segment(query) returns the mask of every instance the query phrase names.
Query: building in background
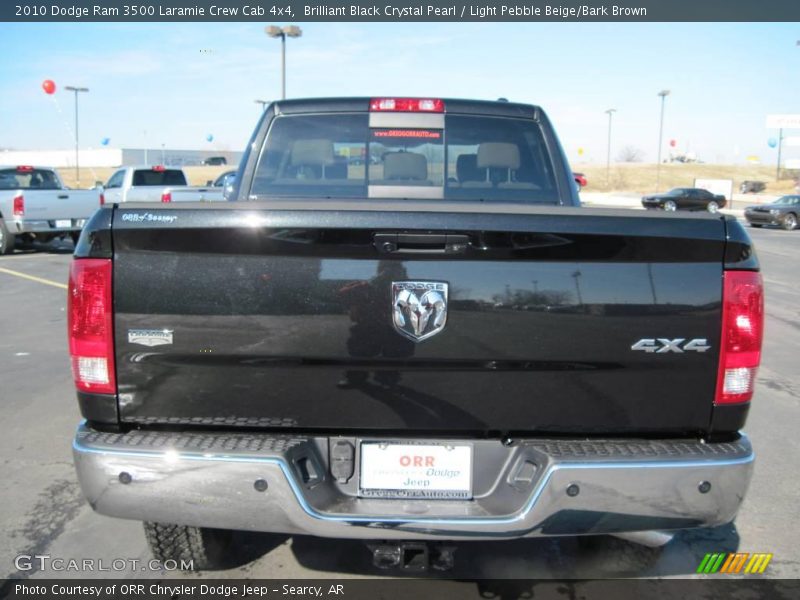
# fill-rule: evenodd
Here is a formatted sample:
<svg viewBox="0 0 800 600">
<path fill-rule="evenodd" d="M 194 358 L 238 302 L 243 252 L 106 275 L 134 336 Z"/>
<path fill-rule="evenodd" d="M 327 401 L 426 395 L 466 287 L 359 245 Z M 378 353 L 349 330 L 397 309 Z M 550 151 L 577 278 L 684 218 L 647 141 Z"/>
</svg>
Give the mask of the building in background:
<svg viewBox="0 0 800 600">
<path fill-rule="evenodd" d="M 144 164 L 162 164 L 170 166 L 198 166 L 209 160 L 212 164 L 225 164 L 237 167 L 243 152 L 216 150 L 182 150 L 162 148 L 144 149 L 114 148 L 103 148 L 101 149 L 84 149 L 79 151 L 79 161 L 81 168 L 115 167 Z M 0 150 L 0 165 L 33 165 L 66 168 L 75 167 L 75 151 L 70 150 Z"/>
</svg>

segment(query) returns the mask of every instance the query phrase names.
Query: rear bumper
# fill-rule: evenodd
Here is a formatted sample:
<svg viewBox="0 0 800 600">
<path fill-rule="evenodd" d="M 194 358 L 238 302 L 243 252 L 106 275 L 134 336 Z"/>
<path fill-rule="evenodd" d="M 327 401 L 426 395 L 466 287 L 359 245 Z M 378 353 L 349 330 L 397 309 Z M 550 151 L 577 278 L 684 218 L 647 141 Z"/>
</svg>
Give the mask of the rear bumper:
<svg viewBox="0 0 800 600">
<path fill-rule="evenodd" d="M 23 219 L 5 220 L 6 226 L 10 233 L 17 235 L 26 233 L 41 234 L 47 233 L 52 234 L 66 233 L 76 231 L 80 231 L 88 219 L 83 218 L 79 219 L 64 219 L 64 221 L 69 221 L 69 226 L 65 226 L 59 227 L 56 220 L 28 219 Z"/>
<path fill-rule="evenodd" d="M 84 494 L 96 512 L 114 517 L 206 527 L 360 539 L 473 539 L 669 530 L 720 525 L 734 520 L 750 480 L 754 457 L 750 442 L 744 435 L 734 442 L 718 443 L 678 440 L 521 440 L 508 447 L 495 440 L 474 440 L 475 497 L 471 500 L 392 500 L 357 497 L 358 464 L 349 483 L 338 483 L 328 473 L 328 439 L 265 434 L 134 432 L 123 434 L 101 433 L 81 425 L 74 440 L 74 461 Z M 318 475 L 309 479 L 309 470 Z"/>
</svg>

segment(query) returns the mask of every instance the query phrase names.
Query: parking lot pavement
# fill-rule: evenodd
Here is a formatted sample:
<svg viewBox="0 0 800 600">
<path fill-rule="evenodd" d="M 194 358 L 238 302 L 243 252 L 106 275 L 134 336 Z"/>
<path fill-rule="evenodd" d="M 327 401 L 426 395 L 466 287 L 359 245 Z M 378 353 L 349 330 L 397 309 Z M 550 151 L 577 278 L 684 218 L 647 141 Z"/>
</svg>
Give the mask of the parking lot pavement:
<svg viewBox="0 0 800 600">
<path fill-rule="evenodd" d="M 65 559 L 144 560 L 149 557 L 140 524 L 95 515 L 82 499 L 72 471 L 70 444 L 79 417 L 68 366 L 65 326 L 66 284 L 71 245 L 67 242 L 57 248 L 0 258 L 0 313 L 4 329 L 0 341 L 0 376 L 3 382 L 0 480 L 5 491 L 0 512 L 0 564 L 5 577 L 87 576 L 80 572 L 55 572 L 47 569 L 17 570 L 13 559 L 20 554 L 44 554 Z M 537 539 L 507 542 L 474 542 L 461 544 L 456 554 L 456 568 L 448 576 L 469 579 L 483 577 L 543 578 L 630 575 L 680 577 L 691 575 L 706 552 L 734 551 L 774 553 L 766 575 L 774 577 L 800 577 L 800 555 L 795 540 L 796 499 L 800 490 L 795 468 L 800 456 L 800 436 L 796 433 L 800 417 L 800 384 L 797 379 L 797 354 L 800 347 L 800 308 L 796 276 L 800 251 L 800 231 L 788 232 L 773 229 L 751 230 L 763 268 L 767 300 L 766 338 L 757 391 L 747 426 L 757 453 L 754 479 L 736 525 L 679 535 L 651 568 L 642 567 L 647 552 L 619 554 L 613 545 L 588 548 L 574 539 Z M 246 540 L 251 554 L 261 557 L 241 567 L 219 573 L 185 574 L 133 570 L 87 573 L 98 577 L 270 577 L 277 578 L 379 576 L 361 542 L 264 535 Z"/>
</svg>

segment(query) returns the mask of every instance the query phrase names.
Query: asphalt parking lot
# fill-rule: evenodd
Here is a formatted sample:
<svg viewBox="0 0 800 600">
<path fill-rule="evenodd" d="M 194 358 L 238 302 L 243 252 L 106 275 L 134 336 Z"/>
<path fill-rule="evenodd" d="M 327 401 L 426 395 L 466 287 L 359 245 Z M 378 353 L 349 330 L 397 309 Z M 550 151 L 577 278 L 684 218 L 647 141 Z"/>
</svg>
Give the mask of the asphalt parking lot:
<svg viewBox="0 0 800 600">
<path fill-rule="evenodd" d="M 2 382 L 2 423 L 0 480 L 4 489 L 4 503 L 0 510 L 0 564 L 3 577 L 143 577 L 317 578 L 385 575 L 373 568 L 367 550 L 358 542 L 282 536 L 261 536 L 246 539 L 248 550 L 256 559 L 242 566 L 218 573 L 186 574 L 135 570 L 88 573 L 16 568 L 14 558 L 21 554 L 43 554 L 66 559 L 149 559 L 141 524 L 97 516 L 82 499 L 73 472 L 70 443 L 79 416 L 68 365 L 66 341 L 66 282 L 72 247 L 70 242 L 58 243 L 0 258 L 0 378 Z M 518 542 L 462 543 L 456 555 L 456 568 L 446 576 L 461 578 L 590 578 L 623 575 L 682 577 L 692 575 L 706 552 L 770 552 L 775 555 L 766 573 L 770 577 L 793 578 L 800 576 L 800 556 L 794 535 L 800 484 L 795 470 L 800 458 L 800 389 L 797 354 L 800 349 L 800 305 L 797 285 L 800 233 L 773 229 L 751 230 L 762 265 L 767 297 L 766 337 L 758 385 L 747 428 L 757 452 L 754 480 L 735 526 L 681 534 L 667 547 L 655 564 L 642 569 L 637 556 L 615 554 L 613 546 L 588 548 L 574 539 L 537 539 Z"/>
</svg>

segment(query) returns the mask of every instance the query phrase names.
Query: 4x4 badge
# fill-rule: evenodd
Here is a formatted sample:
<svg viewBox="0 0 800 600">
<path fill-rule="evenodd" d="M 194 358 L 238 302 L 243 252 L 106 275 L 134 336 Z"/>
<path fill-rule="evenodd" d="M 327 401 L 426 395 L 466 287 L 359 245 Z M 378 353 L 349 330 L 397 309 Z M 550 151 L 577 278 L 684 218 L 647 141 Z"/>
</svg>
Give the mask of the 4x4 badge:
<svg viewBox="0 0 800 600">
<path fill-rule="evenodd" d="M 402 335 L 416 342 L 429 338 L 441 332 L 446 324 L 448 303 L 448 284 L 443 282 L 423 281 L 397 281 L 392 283 L 392 318 L 395 329 Z"/>
</svg>

